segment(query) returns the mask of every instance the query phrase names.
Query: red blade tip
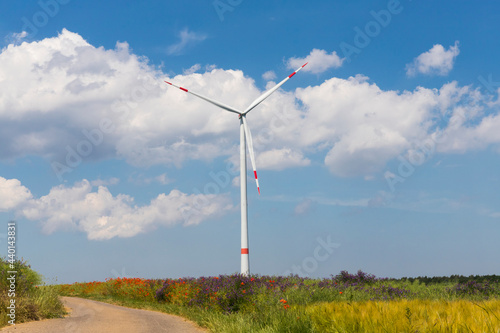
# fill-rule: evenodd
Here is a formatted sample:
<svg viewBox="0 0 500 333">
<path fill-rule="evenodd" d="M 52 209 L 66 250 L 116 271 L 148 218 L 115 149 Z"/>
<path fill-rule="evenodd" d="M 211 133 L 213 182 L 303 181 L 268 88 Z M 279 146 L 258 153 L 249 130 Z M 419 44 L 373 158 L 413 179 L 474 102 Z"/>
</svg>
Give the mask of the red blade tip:
<svg viewBox="0 0 500 333">
<path fill-rule="evenodd" d="M 306 66 L 308 63 L 307 61 L 302 67 L 302 68 Z"/>
</svg>

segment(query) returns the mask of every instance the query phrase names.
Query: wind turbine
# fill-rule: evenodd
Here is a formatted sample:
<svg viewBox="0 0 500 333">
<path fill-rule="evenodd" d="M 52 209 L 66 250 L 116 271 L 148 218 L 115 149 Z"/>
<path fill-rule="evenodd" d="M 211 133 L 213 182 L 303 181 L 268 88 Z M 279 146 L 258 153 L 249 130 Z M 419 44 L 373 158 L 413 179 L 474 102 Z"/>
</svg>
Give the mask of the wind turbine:
<svg viewBox="0 0 500 333">
<path fill-rule="evenodd" d="M 183 91 L 191 94 L 229 112 L 238 114 L 240 121 L 240 180 L 241 202 L 241 274 L 247 276 L 250 274 L 249 263 L 248 228 L 247 184 L 246 143 L 248 139 L 248 147 L 250 158 L 259 195 L 260 195 L 260 189 L 258 181 L 251 133 L 246 120 L 246 115 L 274 92 L 287 81 L 308 64 L 306 63 L 291 74 L 275 86 L 264 93 L 256 99 L 243 111 L 237 109 L 215 100 L 204 96 L 187 89 L 167 81 L 164 82 Z"/>
</svg>

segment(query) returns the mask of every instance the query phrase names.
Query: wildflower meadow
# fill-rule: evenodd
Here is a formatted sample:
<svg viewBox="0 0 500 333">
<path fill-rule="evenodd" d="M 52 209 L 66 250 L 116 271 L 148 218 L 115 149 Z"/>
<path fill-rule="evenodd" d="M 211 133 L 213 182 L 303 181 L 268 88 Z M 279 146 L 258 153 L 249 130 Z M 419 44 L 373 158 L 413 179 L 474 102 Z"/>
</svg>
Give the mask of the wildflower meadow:
<svg viewBox="0 0 500 333">
<path fill-rule="evenodd" d="M 208 277 L 155 280 L 132 278 L 109 279 L 103 282 L 78 283 L 58 286 L 61 295 L 83 297 L 128 306 L 162 311 L 184 316 L 213 332 L 498 332 L 500 328 L 500 277 L 460 276 L 439 278 L 401 279 L 378 278 L 373 275 L 358 271 L 355 275 L 344 271 L 325 279 L 313 279 L 296 276 L 245 276 L 238 274 Z"/>
<path fill-rule="evenodd" d="M 18 304 L 17 323 L 39 319 L 61 317 L 66 313 L 57 295 L 81 297 L 132 307 L 165 312 L 183 316 L 212 332 L 500 332 L 500 276 L 465 276 L 405 278 L 399 279 L 379 278 L 361 271 L 354 274 L 344 271 L 323 279 L 313 279 L 296 276 L 224 275 L 194 278 L 165 279 L 111 278 L 101 281 L 48 286 L 43 285 L 41 276 L 24 261 L 16 261 L 15 268 L 19 273 L 16 288 Z M 7 291 L 10 287 L 0 283 L 2 321 L 0 327 L 7 325 Z M 0 275 L 5 276 L 7 269 L 6 262 L 2 262 Z"/>
</svg>

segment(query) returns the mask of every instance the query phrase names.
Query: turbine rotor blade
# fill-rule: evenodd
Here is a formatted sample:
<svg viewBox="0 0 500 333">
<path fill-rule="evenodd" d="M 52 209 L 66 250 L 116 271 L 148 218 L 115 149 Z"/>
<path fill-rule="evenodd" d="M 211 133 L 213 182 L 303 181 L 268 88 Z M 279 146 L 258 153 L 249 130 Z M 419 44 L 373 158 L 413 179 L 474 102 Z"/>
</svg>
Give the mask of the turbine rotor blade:
<svg viewBox="0 0 500 333">
<path fill-rule="evenodd" d="M 176 85 L 170 82 L 166 81 L 163 81 L 166 83 L 179 89 L 183 91 L 191 94 L 208 102 L 225 110 L 231 112 L 236 113 L 240 115 L 242 114 L 242 112 L 232 107 L 225 104 L 212 99 L 199 94 L 182 87 Z"/>
<path fill-rule="evenodd" d="M 249 112 L 267 98 L 287 81 L 303 68 L 309 63 L 305 63 L 304 65 L 299 68 L 278 84 L 264 93 L 251 103 L 250 106 L 241 114 L 246 114 Z"/>
<path fill-rule="evenodd" d="M 248 144 L 250 158 L 253 170 L 257 188 L 259 194 L 260 196 L 260 188 L 257 175 L 253 145 L 252 139 L 251 135 L 250 130 L 247 124 L 245 115 L 242 115 L 241 118 L 242 119 L 245 132 L 245 134 Z M 240 175 L 240 177 L 246 177 L 246 175 Z"/>
</svg>

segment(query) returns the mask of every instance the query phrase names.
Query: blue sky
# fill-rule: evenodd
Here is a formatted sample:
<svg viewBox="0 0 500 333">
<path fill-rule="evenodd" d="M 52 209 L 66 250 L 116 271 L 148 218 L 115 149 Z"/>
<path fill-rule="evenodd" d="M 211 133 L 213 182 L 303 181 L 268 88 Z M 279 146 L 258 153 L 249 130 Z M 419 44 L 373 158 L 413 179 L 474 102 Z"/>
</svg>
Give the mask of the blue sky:
<svg viewBox="0 0 500 333">
<path fill-rule="evenodd" d="M 168 80 L 241 109 L 308 60 L 310 64 L 246 117 L 252 132 L 262 195 L 258 195 L 250 175 L 248 184 L 251 273 L 261 274 L 296 274 L 322 278 L 343 270 L 360 270 L 386 277 L 464 274 L 498 274 L 500 220 L 498 167 L 500 160 L 500 66 L 498 62 L 499 5 L 495 2 L 449 1 L 262 1 L 232 0 L 173 2 L 45 0 L 28 2 L 3 2 L 0 6 L 1 53 L 0 58 L 0 218 L 5 222 L 0 241 L 5 252 L 6 221 L 17 220 L 17 253 L 52 282 L 88 281 L 123 276 L 155 278 L 228 274 L 240 271 L 240 233 L 238 153 L 238 118 L 163 83 Z"/>
</svg>

